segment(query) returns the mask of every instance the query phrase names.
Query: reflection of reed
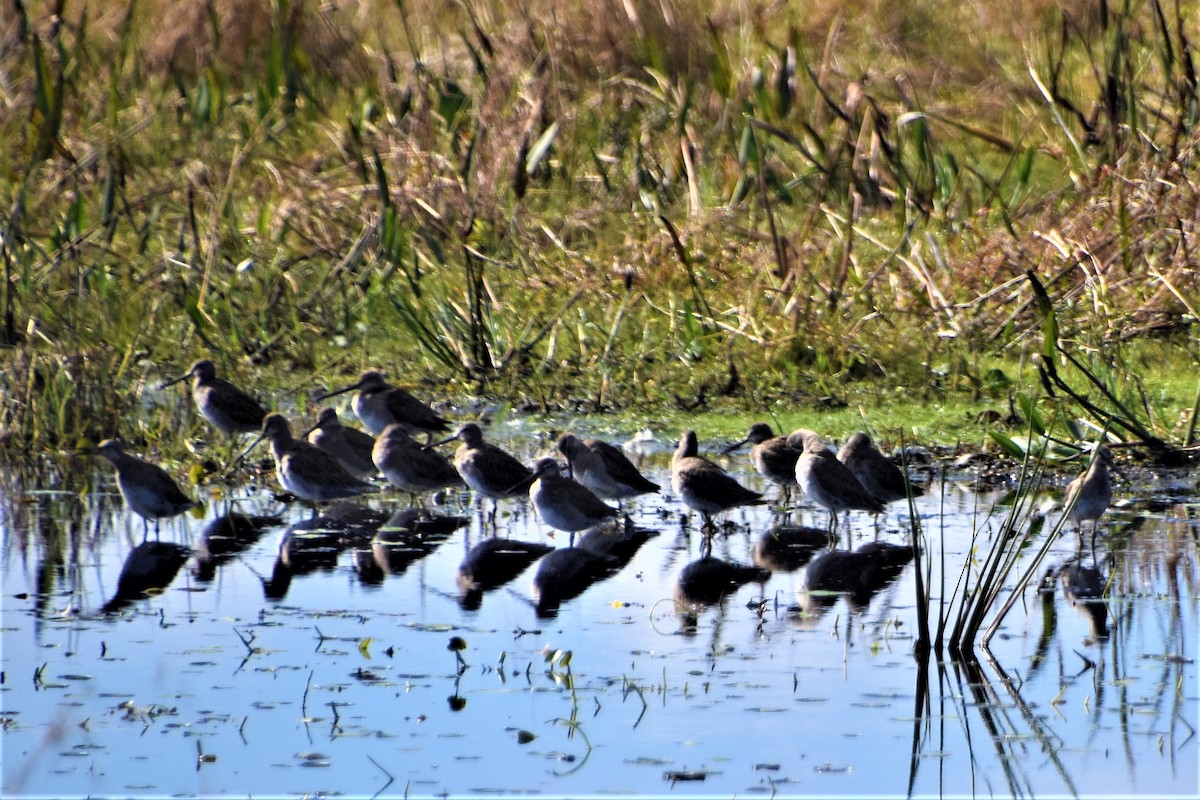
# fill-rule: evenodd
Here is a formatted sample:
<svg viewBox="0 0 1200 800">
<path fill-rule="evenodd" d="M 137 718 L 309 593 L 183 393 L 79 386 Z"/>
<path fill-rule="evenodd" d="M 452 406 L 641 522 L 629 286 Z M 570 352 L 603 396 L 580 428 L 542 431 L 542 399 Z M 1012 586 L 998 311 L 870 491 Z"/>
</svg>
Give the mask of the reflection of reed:
<svg viewBox="0 0 1200 800">
<path fill-rule="evenodd" d="M 1034 785 L 1023 766 L 1029 760 L 1024 743 L 1031 737 L 1040 744 L 1039 750 L 1053 765 L 1063 784 L 1063 793 L 1078 797 L 1078 792 L 1058 753 L 1066 743 L 1045 722 L 1044 716 L 1033 712 L 1021 696 L 1019 689 L 990 657 L 987 662 L 998 678 L 996 684 L 987 676 L 978 661 L 950 661 L 954 677 L 954 687 L 947 685 L 950 679 L 943 662 L 938 663 L 938 695 L 941 705 L 937 713 L 933 713 L 928 658 L 922 655 L 918 660 L 909 785 L 909 796 L 914 793 L 921 763 L 925 762 L 926 737 L 931 736 L 934 720 L 941 722 L 952 716 L 961 722 L 972 765 L 979 759 L 974 752 L 970 721 L 977 714 L 995 750 L 1008 786 L 1009 794 L 1014 797 L 1032 797 L 1050 793 Z M 933 749 L 937 753 L 946 752 L 944 728 L 938 727 L 940 740 Z M 952 715 L 945 707 L 947 701 L 959 704 Z M 998 687 L 1003 688 L 1006 698 L 1001 696 Z"/>
<path fill-rule="evenodd" d="M 1120 709 L 1136 704 L 1150 730 L 1168 730 L 1159 741 L 1168 742 L 1172 769 L 1180 746 L 1195 737 L 1196 732 L 1184 707 L 1188 696 L 1176 688 L 1184 684 L 1187 661 L 1179 655 L 1193 649 L 1188 640 L 1196 634 L 1179 609 L 1194 606 L 1200 593 L 1200 564 L 1196 545 L 1200 537 L 1199 514 L 1193 503 L 1180 503 L 1163 509 L 1161 515 L 1141 517 L 1140 526 L 1130 531 L 1128 546 L 1120 550 L 1114 566 L 1109 595 L 1119 634 L 1128 631 L 1138 611 L 1143 614 L 1157 612 L 1162 636 L 1161 666 L 1156 679 L 1144 675 L 1139 682 L 1148 682 L 1161 688 L 1149 694 L 1154 698 L 1153 708 L 1145 704 L 1145 694 L 1130 696 L 1131 684 L 1120 671 L 1126 662 L 1120 651 L 1127 637 L 1117 635 L 1112 637 L 1113 662 L 1117 671 L 1111 683 L 1115 685 Z M 1160 596 L 1148 609 L 1136 599 L 1147 585 L 1162 587 Z M 1127 760 L 1132 766 L 1134 747 L 1130 739 L 1137 734 L 1131 725 L 1122 725 Z"/>
</svg>

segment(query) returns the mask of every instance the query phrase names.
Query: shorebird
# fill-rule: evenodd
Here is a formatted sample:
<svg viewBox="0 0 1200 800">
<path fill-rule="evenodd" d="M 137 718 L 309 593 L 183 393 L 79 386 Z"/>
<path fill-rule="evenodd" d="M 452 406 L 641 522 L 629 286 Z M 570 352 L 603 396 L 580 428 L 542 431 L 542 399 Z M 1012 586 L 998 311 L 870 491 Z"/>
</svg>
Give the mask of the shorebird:
<svg viewBox="0 0 1200 800">
<path fill-rule="evenodd" d="M 530 497 L 541 519 L 552 528 L 569 533 L 573 536 L 575 532 L 589 529 L 617 516 L 618 510 L 606 504 L 590 489 L 574 479 L 562 475 L 559 463 L 552 457 L 543 457 L 536 461 L 534 467 L 535 478 L 530 490 Z"/>
<path fill-rule="evenodd" d="M 315 514 L 316 504 L 376 491 L 374 486 L 360 480 L 343 468 L 336 457 L 307 441 L 293 437 L 287 419 L 278 413 L 270 413 L 264 420 L 261 434 L 244 452 L 248 452 L 265 438 L 270 440 L 278 481 L 286 491 L 312 504 Z"/>
<path fill-rule="evenodd" d="M 752 444 L 749 455 L 752 464 L 762 476 L 781 487 L 782 500 L 786 503 L 790 498 L 790 488 L 797 486 L 796 471 L 796 463 L 803 449 L 794 446 L 787 436 L 776 436 L 767 423 L 759 422 L 750 426 L 746 438 L 726 448 L 722 454 L 728 454 L 748 443 Z"/>
<path fill-rule="evenodd" d="M 898 466 L 880 452 L 866 433 L 859 432 L 852 435 L 837 453 L 838 460 L 846 465 L 867 491 L 881 504 L 907 498 L 910 490 L 913 497 L 921 496 L 925 492 L 922 487 L 910 484 Z"/>
<path fill-rule="evenodd" d="M 191 392 L 199 413 L 210 423 L 228 436 L 235 437 L 240 434 L 257 432 L 261 429 L 266 412 L 259 402 L 247 393 L 225 379 L 217 377 L 215 367 L 211 360 L 204 359 L 194 362 L 187 372 L 160 385 L 160 390 L 191 378 Z"/>
<path fill-rule="evenodd" d="M 402 424 L 392 423 L 386 427 L 375 441 L 372 456 L 375 466 L 391 484 L 413 496 L 446 488 L 465 485 L 463 479 L 453 465 L 440 453 L 424 446 L 411 437 Z"/>
<path fill-rule="evenodd" d="M 497 501 L 501 499 L 527 496 L 535 476 L 529 468 L 516 458 L 499 447 L 484 440 L 483 432 L 478 424 L 472 422 L 462 425 L 453 435 L 430 446 L 437 446 L 457 439 L 461 442 L 455 451 L 453 463 L 464 482 L 482 498 L 492 498 L 493 508 L 490 516 L 494 521 Z"/>
<path fill-rule="evenodd" d="M 305 433 L 307 440 L 334 456 L 347 471 L 359 478 L 367 478 L 376 474 L 377 470 L 372 455 L 376 441 L 374 437 L 358 429 L 342 425 L 335 408 L 325 407 L 320 413 L 316 424 Z"/>
<path fill-rule="evenodd" d="M 583 439 L 568 433 L 559 437 L 556 448 L 567 458 L 572 477 L 601 498 L 620 501 L 647 493 L 658 492 L 662 487 L 643 476 L 637 468 L 619 448 L 597 439 Z"/>
<path fill-rule="evenodd" d="M 1095 561 L 1095 542 L 1099 519 L 1112 501 L 1112 488 L 1108 468 L 1112 462 L 1111 453 L 1107 447 L 1100 445 L 1093 454 L 1087 469 L 1069 484 L 1064 495 L 1064 507 L 1069 520 L 1075 524 L 1082 545 L 1082 530 L 1084 522 L 1091 521 L 1091 547 L 1093 562 Z"/>
<path fill-rule="evenodd" d="M 350 385 L 319 396 L 316 400 L 320 401 L 346 392 L 358 390 L 351 404 L 355 414 L 372 435 L 379 436 L 389 424 L 396 423 L 403 425 L 409 433 L 423 432 L 429 435 L 446 432 L 449 428 L 449 422 L 437 414 L 430 406 L 419 400 L 403 388 L 389 384 L 379 371 L 369 370 L 362 373 L 358 381 Z"/>
<path fill-rule="evenodd" d="M 148 522 L 153 519 L 157 536 L 161 519 L 176 516 L 198 505 L 194 500 L 186 495 L 170 475 L 160 467 L 125 451 L 121 443 L 113 439 L 106 439 L 99 444 L 95 451 L 109 461 L 116 469 L 118 488 L 126 504 L 144 519 L 144 538 L 148 531 Z"/>
<path fill-rule="evenodd" d="M 803 451 L 797 462 L 796 471 L 797 482 L 809 498 L 830 511 L 829 531 L 836 530 L 837 516 L 840 511 L 863 510 L 878 514 L 885 507 L 862 484 L 846 465 L 838 460 L 819 435 L 811 431 L 800 430 L 788 435 L 794 444 L 803 443 Z"/>
<path fill-rule="evenodd" d="M 686 505 L 701 513 L 706 531 L 713 530 L 712 515 L 743 505 L 759 505 L 765 502 L 761 494 L 743 486 L 718 465 L 698 455 L 697 437 L 694 431 L 688 429 L 682 435 L 671 462 L 672 487 Z"/>
</svg>

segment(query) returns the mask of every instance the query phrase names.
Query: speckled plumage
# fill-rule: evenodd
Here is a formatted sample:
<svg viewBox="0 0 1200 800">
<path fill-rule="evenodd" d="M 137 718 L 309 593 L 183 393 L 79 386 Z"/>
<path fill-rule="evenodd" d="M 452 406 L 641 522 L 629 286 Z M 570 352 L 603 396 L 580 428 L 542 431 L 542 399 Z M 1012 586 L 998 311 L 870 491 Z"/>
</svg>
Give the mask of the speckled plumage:
<svg viewBox="0 0 1200 800">
<path fill-rule="evenodd" d="M 781 487 L 784 497 L 788 497 L 791 487 L 797 486 L 796 463 L 803 448 L 795 447 L 788 436 L 777 436 L 765 422 L 753 423 L 744 439 L 726 448 L 725 453 L 729 453 L 747 444 L 751 444 L 749 458 L 754 467 L 763 477 Z"/>
<path fill-rule="evenodd" d="M 1094 560 L 1095 542 L 1099 520 L 1112 501 L 1112 486 L 1108 468 L 1112 461 L 1111 453 L 1107 447 L 1102 446 L 1092 459 L 1087 469 L 1070 483 L 1066 490 L 1063 503 L 1070 521 L 1074 523 L 1081 537 L 1084 522 L 1091 521 L 1091 545 Z"/>
<path fill-rule="evenodd" d="M 835 528 L 838 512 L 862 509 L 876 514 L 883 510 L 883 506 L 862 484 L 846 465 L 839 461 L 820 436 L 811 431 L 800 430 L 792 433 L 789 437 L 794 443 L 803 442 L 803 450 L 796 467 L 797 482 L 812 501 L 828 509 L 831 513 L 830 528 Z"/>
<path fill-rule="evenodd" d="M 442 444 L 456 439 L 461 442 L 454 454 L 454 465 L 468 486 L 481 496 L 496 499 L 527 496 L 535 476 L 529 467 L 501 448 L 486 441 L 479 425 L 475 423 L 465 423 L 452 436 L 435 444 Z"/>
<path fill-rule="evenodd" d="M 400 489 L 414 495 L 449 487 L 464 486 L 465 482 L 452 463 L 438 451 L 427 448 L 412 438 L 402 425 L 394 423 L 387 426 L 376 440 L 373 452 L 374 464 L 390 483 Z"/>
<path fill-rule="evenodd" d="M 908 498 L 908 482 L 900 468 L 877 449 L 867 434 L 859 432 L 852 435 L 837 453 L 838 460 L 845 464 L 870 494 L 883 505 L 896 500 Z M 912 496 L 921 496 L 924 491 L 920 486 L 911 485 Z"/>
</svg>

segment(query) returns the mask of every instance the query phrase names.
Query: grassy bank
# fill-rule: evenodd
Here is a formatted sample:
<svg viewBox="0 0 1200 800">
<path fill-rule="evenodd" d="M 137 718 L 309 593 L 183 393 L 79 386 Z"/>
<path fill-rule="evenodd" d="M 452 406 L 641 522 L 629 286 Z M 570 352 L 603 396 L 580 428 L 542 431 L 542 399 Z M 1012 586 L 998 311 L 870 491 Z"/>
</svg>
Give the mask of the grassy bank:
<svg viewBox="0 0 1200 800">
<path fill-rule="evenodd" d="M 1017 398 L 1032 396 L 1047 421 L 1118 414 L 1172 445 L 1191 444 L 1194 392 L 1177 375 L 1196 365 L 1194 248 L 1197 85 L 1191 39 L 1197 9 L 1185 4 L 981 3 L 750 5 L 718 2 L 532 3 L 515 17 L 504 2 L 359 2 L 67 3 L 5 3 L 0 68 L 4 280 L 0 308 L 4 440 L 12 452 L 36 452 L 112 435 L 170 444 L 181 414 L 157 406 L 145 390 L 206 355 L 226 374 L 284 404 L 374 366 L 428 399 L 500 398 L 522 408 L 579 413 L 636 408 L 640 414 L 853 412 L 886 415 L 893 408 L 1000 409 L 977 422 L 1023 432 L 1030 419 Z M 1053 386 L 1047 364 L 1099 412 Z"/>
</svg>

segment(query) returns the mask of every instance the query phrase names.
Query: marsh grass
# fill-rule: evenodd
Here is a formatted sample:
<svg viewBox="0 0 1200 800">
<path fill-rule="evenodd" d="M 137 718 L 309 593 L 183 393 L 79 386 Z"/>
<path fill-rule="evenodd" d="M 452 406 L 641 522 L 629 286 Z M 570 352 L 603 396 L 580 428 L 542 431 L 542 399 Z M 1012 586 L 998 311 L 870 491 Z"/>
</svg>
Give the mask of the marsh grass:
<svg viewBox="0 0 1200 800">
<path fill-rule="evenodd" d="M 444 397 L 485 394 L 538 408 L 712 410 L 728 402 L 765 409 L 783 400 L 812 410 L 847 401 L 857 384 L 907 385 L 939 402 L 956 393 L 1002 400 L 1010 388 L 992 383 L 979 355 L 1021 363 L 1045 322 L 1025 279 L 1035 274 L 1053 305 L 1063 339 L 1099 356 L 1069 366 L 1088 382 L 1080 397 L 1127 384 L 1139 372 L 1118 354 L 1123 343 L 1153 335 L 1188 340 L 1198 289 L 1190 261 L 1194 226 L 1197 89 L 1189 36 L 1195 11 L 1183 3 L 1105 6 L 1081 16 L 1030 0 L 1020 9 L 941 3 L 912 8 L 745 6 L 716 2 L 533 4 L 512 17 L 504 4 L 366 0 L 332 6 L 302 2 L 218 3 L 16 6 L 3 38 L 0 137 L 6 156 L 2 239 L 5 441 L 42 446 L 126 426 L 152 441 L 169 440 L 168 414 L 139 417 L 137 382 L 154 371 L 171 372 L 203 353 L 271 388 L 293 391 L 317 372 L 353 372 L 368 363 Z M 1113 412 L 1174 448 L 1182 432 L 1146 386 Z"/>
</svg>

